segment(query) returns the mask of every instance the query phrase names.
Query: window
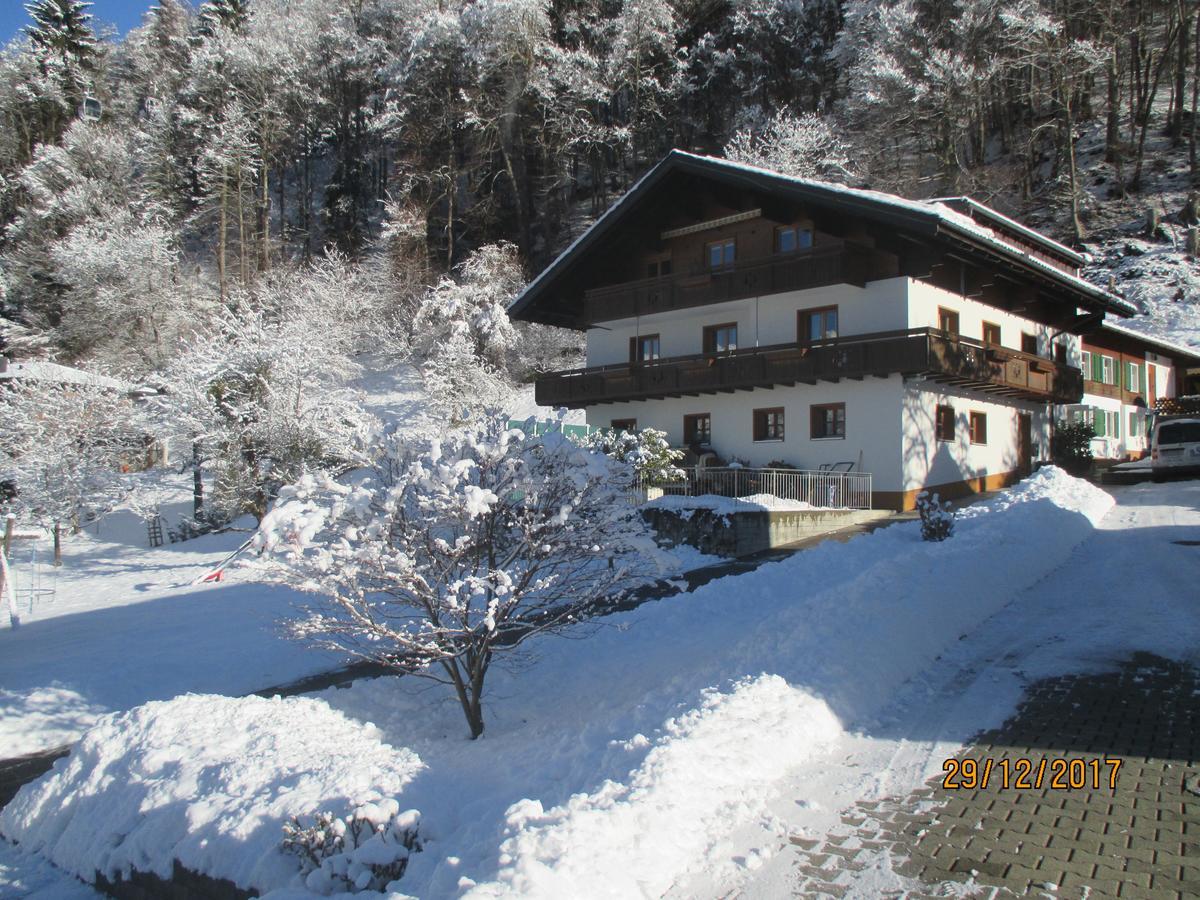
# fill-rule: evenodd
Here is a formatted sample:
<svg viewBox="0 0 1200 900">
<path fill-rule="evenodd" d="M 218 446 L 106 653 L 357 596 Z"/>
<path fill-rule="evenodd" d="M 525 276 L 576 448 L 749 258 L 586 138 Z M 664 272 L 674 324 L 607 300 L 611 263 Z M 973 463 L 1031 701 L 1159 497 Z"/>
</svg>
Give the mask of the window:
<svg viewBox="0 0 1200 900">
<path fill-rule="evenodd" d="M 630 337 L 630 363 L 653 361 L 660 358 L 660 336 L 655 334 Z"/>
<path fill-rule="evenodd" d="M 622 432 L 635 433 L 637 429 L 636 419 L 630 418 L 625 419 L 615 419 L 611 420 L 611 429 L 615 432 Z"/>
<path fill-rule="evenodd" d="M 1055 362 L 1059 365 L 1067 366 L 1068 358 L 1068 346 L 1064 343 L 1057 343 L 1055 346 Z"/>
<path fill-rule="evenodd" d="M 937 441 L 955 441 L 955 413 L 953 407 L 949 405 L 937 405 L 935 419 L 935 432 Z"/>
<path fill-rule="evenodd" d="M 733 267 L 735 260 L 735 242 L 733 238 L 709 243 L 706 248 L 707 264 L 710 269 L 720 269 Z"/>
<path fill-rule="evenodd" d="M 809 343 L 836 338 L 838 334 L 838 308 L 834 306 L 804 310 L 798 311 L 798 342 L 803 343 Z"/>
<path fill-rule="evenodd" d="M 1021 339 L 1021 349 L 1024 353 L 1036 355 L 1038 352 L 1038 339 L 1036 335 L 1023 333 Z"/>
<path fill-rule="evenodd" d="M 1115 370 L 1115 358 L 1106 355 L 1101 357 L 1101 382 L 1107 385 L 1113 385 L 1116 383 Z"/>
<path fill-rule="evenodd" d="M 737 350 L 737 323 L 726 323 L 721 325 L 706 326 L 703 330 L 703 353 L 719 353 Z"/>
<path fill-rule="evenodd" d="M 815 405 L 811 406 L 811 439 L 845 438 L 845 403 Z"/>
<path fill-rule="evenodd" d="M 684 443 L 688 445 L 707 445 L 711 443 L 711 414 L 707 413 L 684 415 Z"/>
<path fill-rule="evenodd" d="M 1140 365 L 1133 363 L 1126 363 L 1126 389 L 1132 392 L 1138 392 L 1140 389 Z"/>
<path fill-rule="evenodd" d="M 671 259 L 667 258 L 649 262 L 647 265 L 647 278 L 653 278 L 671 275 L 672 269 Z"/>
<path fill-rule="evenodd" d="M 1092 355 L 1089 351 L 1082 351 L 1081 356 L 1081 370 L 1085 380 L 1093 380 Z"/>
<path fill-rule="evenodd" d="M 987 417 L 985 413 L 977 412 L 971 412 L 969 416 L 970 430 L 970 442 L 973 444 L 987 444 Z"/>
<path fill-rule="evenodd" d="M 768 409 L 757 409 L 753 411 L 753 440 L 758 441 L 784 441 L 784 408 L 770 408 Z"/>
<path fill-rule="evenodd" d="M 1142 414 L 1138 412 L 1130 412 L 1128 420 L 1128 437 L 1141 437 L 1145 435 L 1144 418 Z"/>
<path fill-rule="evenodd" d="M 959 313 L 955 311 L 939 307 L 938 310 L 938 328 L 942 331 L 957 335 L 959 332 Z"/>
<path fill-rule="evenodd" d="M 1113 438 L 1120 438 L 1120 416 L 1118 411 L 1105 411 L 1106 425 L 1106 435 Z"/>
<path fill-rule="evenodd" d="M 984 322 L 982 328 L 982 338 L 985 343 L 999 345 L 1002 343 L 1002 335 L 1001 326 L 988 322 Z"/>
<path fill-rule="evenodd" d="M 794 252 L 800 249 L 807 249 L 813 247 L 813 233 L 811 229 L 797 226 L 782 226 L 775 229 L 775 252 L 781 254 Z"/>
</svg>

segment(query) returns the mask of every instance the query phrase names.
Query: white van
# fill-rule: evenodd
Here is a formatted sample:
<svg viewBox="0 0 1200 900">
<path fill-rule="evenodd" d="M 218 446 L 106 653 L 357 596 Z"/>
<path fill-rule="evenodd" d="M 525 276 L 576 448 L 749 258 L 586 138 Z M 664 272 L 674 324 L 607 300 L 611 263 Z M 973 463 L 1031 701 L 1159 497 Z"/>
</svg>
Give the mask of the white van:
<svg viewBox="0 0 1200 900">
<path fill-rule="evenodd" d="M 1188 417 L 1160 419 L 1155 425 L 1151 447 L 1151 463 L 1154 480 L 1159 482 L 1168 475 L 1183 474 L 1200 474 L 1200 418 Z"/>
</svg>

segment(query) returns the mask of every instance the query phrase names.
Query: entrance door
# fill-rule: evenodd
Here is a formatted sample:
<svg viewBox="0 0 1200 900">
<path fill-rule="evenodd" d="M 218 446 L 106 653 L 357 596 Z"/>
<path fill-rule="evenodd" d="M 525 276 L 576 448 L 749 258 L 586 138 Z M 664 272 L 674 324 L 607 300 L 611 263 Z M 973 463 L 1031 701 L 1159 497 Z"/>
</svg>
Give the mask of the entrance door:
<svg viewBox="0 0 1200 900">
<path fill-rule="evenodd" d="M 1148 362 L 1146 366 L 1147 374 L 1147 401 L 1149 406 L 1153 408 L 1156 401 L 1156 366 Z"/>
<path fill-rule="evenodd" d="M 1032 440 L 1032 418 L 1030 413 L 1018 413 L 1018 440 L 1017 453 L 1019 474 L 1024 477 L 1032 473 L 1032 457 L 1033 453 Z"/>
</svg>

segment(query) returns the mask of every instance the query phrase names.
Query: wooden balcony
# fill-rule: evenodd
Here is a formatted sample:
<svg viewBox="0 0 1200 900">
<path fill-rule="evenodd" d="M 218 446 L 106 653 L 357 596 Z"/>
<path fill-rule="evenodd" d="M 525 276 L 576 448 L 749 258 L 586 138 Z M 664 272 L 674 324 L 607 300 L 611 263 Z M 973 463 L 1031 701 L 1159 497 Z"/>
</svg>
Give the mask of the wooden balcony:
<svg viewBox="0 0 1200 900">
<path fill-rule="evenodd" d="M 1048 359 L 930 329 L 917 329 L 849 336 L 810 345 L 786 344 L 739 350 L 723 354 L 666 358 L 647 363 L 614 365 L 551 373 L 536 380 L 536 398 L 539 405 L 576 408 L 605 403 L 728 392 L 780 385 L 808 384 L 894 375 L 918 376 L 988 394 L 1051 403 L 1075 403 L 1082 397 L 1082 373 L 1076 368 L 1060 365 Z"/>
<path fill-rule="evenodd" d="M 585 293 L 586 320 L 589 324 L 713 304 L 722 302 L 844 283 L 862 286 L 866 283 L 868 262 L 865 248 L 841 242 L 795 253 L 742 262 L 728 269 L 672 275 L 623 283 L 590 290 Z"/>
</svg>

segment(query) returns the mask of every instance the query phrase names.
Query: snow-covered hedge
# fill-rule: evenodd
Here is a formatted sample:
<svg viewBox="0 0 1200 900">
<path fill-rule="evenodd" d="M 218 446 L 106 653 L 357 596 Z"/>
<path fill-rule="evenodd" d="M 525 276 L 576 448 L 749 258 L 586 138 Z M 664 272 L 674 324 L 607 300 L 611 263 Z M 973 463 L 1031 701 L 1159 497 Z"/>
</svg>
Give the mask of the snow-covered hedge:
<svg viewBox="0 0 1200 900">
<path fill-rule="evenodd" d="M 397 808 L 392 800 L 424 766 L 414 752 L 387 746 L 374 726 L 354 721 L 320 701 L 304 698 L 230 698 L 207 695 L 186 695 L 170 701 L 155 702 L 103 719 L 43 778 L 25 787 L 0 815 L 0 833 L 89 882 L 99 873 L 113 881 L 137 869 L 170 879 L 175 859 L 194 873 L 230 880 L 242 888 L 264 891 L 301 883 L 305 867 L 297 856 L 284 850 L 285 824 L 331 810 L 329 818 L 372 819 L 370 803 L 387 813 L 373 816 L 385 827 Z M 389 851 L 392 862 L 408 854 L 402 835 L 413 815 L 400 824 L 397 841 L 380 837 L 369 851 Z M 342 852 L 342 861 L 327 864 L 330 876 L 366 860 Z M 334 878 L 320 877 L 311 887 L 335 883 Z"/>
</svg>

